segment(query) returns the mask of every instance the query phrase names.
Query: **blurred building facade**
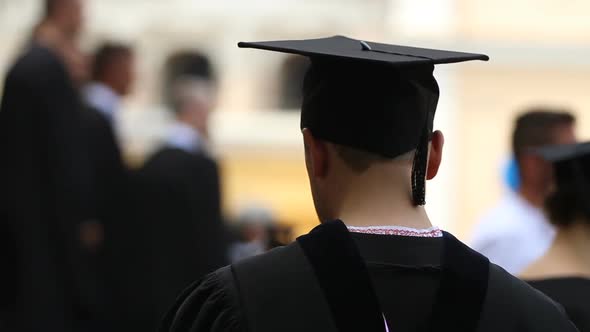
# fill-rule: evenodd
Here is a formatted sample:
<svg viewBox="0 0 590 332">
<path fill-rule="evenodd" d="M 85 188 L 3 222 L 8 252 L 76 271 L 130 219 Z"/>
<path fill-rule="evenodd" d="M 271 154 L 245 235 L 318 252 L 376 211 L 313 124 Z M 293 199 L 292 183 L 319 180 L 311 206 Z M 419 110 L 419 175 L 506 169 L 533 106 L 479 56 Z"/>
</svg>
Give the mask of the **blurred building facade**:
<svg viewBox="0 0 590 332">
<path fill-rule="evenodd" d="M 590 2 L 583 0 L 560 1 L 556 0 L 265 0 L 236 1 L 226 0 L 86 0 L 88 22 L 83 44 L 89 50 L 105 38 L 128 42 L 136 47 L 139 60 L 138 80 L 133 97 L 128 100 L 120 129 L 129 159 L 138 162 L 151 151 L 164 131 L 169 115 L 161 108 L 162 68 L 168 56 L 180 50 L 196 50 L 208 56 L 215 67 L 219 80 L 219 104 L 212 123 L 212 133 L 216 152 L 222 160 L 226 209 L 230 215 L 249 202 L 266 205 L 275 210 L 280 220 L 296 223 L 296 233 L 303 233 L 317 223 L 305 173 L 297 110 L 292 109 L 297 97 L 292 93 L 291 82 L 283 79 L 285 72 L 295 83 L 302 66 L 287 56 L 237 49 L 237 41 L 319 37 L 341 34 L 365 40 L 488 53 L 492 60 L 488 63 L 474 63 L 437 69 L 436 73 L 442 92 L 435 126 L 446 134 L 446 152 L 441 173 L 428 187 L 427 206 L 434 222 L 466 237 L 477 217 L 499 197 L 503 190 L 501 165 L 509 156 L 509 137 L 513 118 L 517 112 L 531 105 L 548 104 L 570 107 L 579 117 L 579 137 L 590 138 L 590 21 L 585 13 L 590 12 Z M 38 15 L 41 0 L 0 0 L 0 73 L 4 72 L 30 32 L 30 27 Z"/>
</svg>

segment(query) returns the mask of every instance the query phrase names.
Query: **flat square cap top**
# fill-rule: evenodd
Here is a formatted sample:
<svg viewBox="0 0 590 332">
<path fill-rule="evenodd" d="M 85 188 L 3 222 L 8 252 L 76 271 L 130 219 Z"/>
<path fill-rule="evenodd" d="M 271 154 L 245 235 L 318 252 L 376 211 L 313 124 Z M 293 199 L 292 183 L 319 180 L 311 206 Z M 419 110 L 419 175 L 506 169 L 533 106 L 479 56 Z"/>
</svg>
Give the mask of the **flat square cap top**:
<svg viewBox="0 0 590 332">
<path fill-rule="evenodd" d="M 242 48 L 252 48 L 271 51 L 294 54 L 310 57 L 329 57 L 371 62 L 386 63 L 397 66 L 427 64 L 431 65 L 453 63 L 474 60 L 482 60 L 487 61 L 489 57 L 482 54 L 478 54 L 430 49 L 377 43 L 353 39 L 342 36 L 336 36 L 327 38 L 300 40 L 292 40 L 257 42 L 241 42 L 237 45 Z"/>
</svg>

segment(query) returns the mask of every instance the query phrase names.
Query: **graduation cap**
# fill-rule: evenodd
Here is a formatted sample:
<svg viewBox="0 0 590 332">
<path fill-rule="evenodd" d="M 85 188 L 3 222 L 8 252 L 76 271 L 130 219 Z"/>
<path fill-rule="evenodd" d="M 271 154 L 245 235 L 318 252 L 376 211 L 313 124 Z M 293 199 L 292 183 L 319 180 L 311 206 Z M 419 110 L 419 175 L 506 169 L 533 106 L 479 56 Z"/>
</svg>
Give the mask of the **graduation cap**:
<svg viewBox="0 0 590 332">
<path fill-rule="evenodd" d="M 310 57 L 311 64 L 304 78 L 301 123 L 301 128 L 308 128 L 316 138 L 376 154 L 386 158 L 394 158 L 414 150 L 415 154 L 412 175 L 413 204 L 420 205 L 425 204 L 425 177 L 427 162 L 428 144 L 433 128 L 433 121 L 439 95 L 438 85 L 433 75 L 434 65 L 475 60 L 489 60 L 486 55 L 383 44 L 353 39 L 341 36 L 335 36 L 330 38 L 258 42 L 241 42 L 237 45 L 242 48 L 252 48 Z"/>
<path fill-rule="evenodd" d="M 554 168 L 555 181 L 558 187 L 563 186 L 573 186 L 578 188 L 581 194 L 586 194 L 590 189 L 590 142 L 579 143 L 563 145 L 555 145 L 538 148 L 532 151 L 553 164 Z"/>
<path fill-rule="evenodd" d="M 578 161 L 586 157 L 590 157 L 590 142 L 585 142 L 583 143 L 579 143 L 560 145 L 552 145 L 534 149 L 534 152 L 540 156 L 544 159 L 553 163 L 564 162 L 573 162 Z"/>
</svg>

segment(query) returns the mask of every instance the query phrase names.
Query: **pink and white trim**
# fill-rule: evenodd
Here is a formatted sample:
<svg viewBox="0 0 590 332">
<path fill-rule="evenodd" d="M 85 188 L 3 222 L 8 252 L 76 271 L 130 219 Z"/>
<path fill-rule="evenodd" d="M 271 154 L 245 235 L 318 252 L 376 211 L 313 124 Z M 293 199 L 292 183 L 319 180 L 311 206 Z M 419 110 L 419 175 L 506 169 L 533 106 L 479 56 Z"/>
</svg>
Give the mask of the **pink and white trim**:
<svg viewBox="0 0 590 332">
<path fill-rule="evenodd" d="M 362 227 L 348 226 L 348 231 L 355 233 L 371 234 L 382 235 L 391 235 L 413 237 L 418 237 L 433 238 L 442 237 L 443 235 L 442 231 L 436 226 L 426 229 L 418 229 L 406 227 L 398 226 L 370 226 Z"/>
</svg>

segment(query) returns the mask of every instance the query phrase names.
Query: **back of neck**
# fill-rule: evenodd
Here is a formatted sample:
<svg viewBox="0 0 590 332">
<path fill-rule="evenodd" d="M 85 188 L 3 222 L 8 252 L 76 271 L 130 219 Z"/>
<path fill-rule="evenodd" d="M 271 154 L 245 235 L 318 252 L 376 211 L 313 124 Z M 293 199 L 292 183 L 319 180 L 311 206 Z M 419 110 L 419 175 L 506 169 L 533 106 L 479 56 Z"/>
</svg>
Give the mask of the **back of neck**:
<svg viewBox="0 0 590 332">
<path fill-rule="evenodd" d="M 534 263 L 524 271 L 522 277 L 528 279 L 539 279 L 569 277 L 583 277 L 590 278 L 590 226 L 583 223 L 577 223 L 566 227 L 562 227 L 558 230 L 557 235 L 551 247 L 545 255 L 538 261 Z"/>
<path fill-rule="evenodd" d="M 343 203 L 338 215 L 339 218 L 349 226 L 355 226 L 359 227 L 368 226 L 400 226 L 419 229 L 424 229 L 432 227 L 431 223 L 424 208 L 420 206 L 414 206 L 411 201 L 410 197 L 400 197 L 392 194 L 372 195 L 362 195 L 361 191 L 356 194 L 348 197 Z"/>
<path fill-rule="evenodd" d="M 564 254 L 566 254 L 582 264 L 584 264 L 590 268 L 590 226 L 585 222 L 578 222 L 566 227 L 560 228 L 558 232 L 554 243 L 554 247 Z"/>
</svg>

